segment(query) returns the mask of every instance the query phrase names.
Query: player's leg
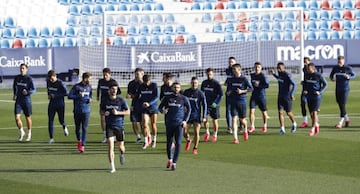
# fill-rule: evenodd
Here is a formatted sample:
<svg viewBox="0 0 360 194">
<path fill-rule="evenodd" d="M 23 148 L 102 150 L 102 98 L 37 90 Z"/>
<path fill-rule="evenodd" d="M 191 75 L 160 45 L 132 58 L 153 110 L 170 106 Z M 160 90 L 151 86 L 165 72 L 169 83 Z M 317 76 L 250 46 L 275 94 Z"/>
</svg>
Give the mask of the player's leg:
<svg viewBox="0 0 360 194">
<path fill-rule="evenodd" d="M 225 100 L 226 106 L 226 117 L 227 125 L 228 129 L 227 127 L 227 132 L 231 134 L 233 130 L 232 122 L 231 109 L 231 105 L 229 101 L 228 97 L 227 95 Z"/>
<path fill-rule="evenodd" d="M 121 165 L 124 165 L 125 163 L 125 153 L 124 136 L 124 130 L 122 129 L 117 129 L 116 132 L 117 132 L 116 134 L 116 138 L 118 146 L 120 162 Z"/>
<path fill-rule="evenodd" d="M 211 115 L 213 120 L 213 131 L 212 142 L 216 142 L 217 141 L 217 137 L 219 129 L 219 125 L 218 120 L 220 117 L 220 113 L 219 106 L 217 106 L 214 110 L 216 111 L 212 114 L 214 115 Z"/>
<path fill-rule="evenodd" d="M 297 125 L 294 114 L 292 112 L 292 101 L 290 98 L 286 100 L 286 102 L 285 107 L 284 107 L 287 114 L 289 118 L 292 123 L 292 125 L 291 132 L 294 133 L 295 133 L 297 129 Z"/>
<path fill-rule="evenodd" d="M 70 135 L 69 134 L 65 120 L 65 106 L 60 106 L 62 107 L 58 107 L 57 110 L 59 121 L 63 128 L 64 134 L 66 136 Z"/>
<path fill-rule="evenodd" d="M 55 143 L 54 142 L 53 136 L 54 128 L 54 119 L 56 112 L 54 107 L 52 107 L 48 106 L 48 124 L 49 140 L 49 144 Z"/>
<path fill-rule="evenodd" d="M 233 114 L 232 112 L 232 118 L 233 130 L 234 128 L 233 133 L 233 138 L 234 136 L 233 142 L 234 144 L 238 144 L 239 143 L 238 138 L 238 116 Z"/>
<path fill-rule="evenodd" d="M 284 117 L 284 100 L 282 98 L 278 98 L 278 117 L 280 125 L 280 129 L 279 134 L 281 135 L 285 134 L 285 130 Z"/>
<path fill-rule="evenodd" d="M 114 159 L 115 156 L 114 151 L 114 144 L 115 136 L 111 136 L 107 138 L 108 146 L 108 157 L 110 165 L 111 171 L 110 169 L 110 173 L 112 173 L 116 172 L 115 164 Z"/>
<path fill-rule="evenodd" d="M 308 126 L 307 114 L 306 107 L 307 100 L 305 94 L 304 96 L 302 92 L 301 96 L 300 101 L 301 99 L 301 109 L 303 120 L 302 124 L 301 124 L 300 128 L 304 128 Z"/>
<path fill-rule="evenodd" d="M 166 145 L 166 151 L 168 159 L 166 167 L 169 168 L 172 164 L 172 148 L 174 132 L 174 129 L 169 127 L 166 127 L 166 140 L 167 138 Z"/>
<path fill-rule="evenodd" d="M 174 135 L 175 141 L 175 146 L 173 158 L 171 169 L 174 170 L 176 169 L 176 164 L 178 160 L 181 148 L 181 144 L 183 135 L 183 128 L 181 126 L 177 126 L 175 129 Z"/>
<path fill-rule="evenodd" d="M 132 110 L 130 114 L 130 120 L 132 124 L 132 128 L 135 136 L 136 136 L 136 143 L 139 144 L 141 143 L 141 136 L 139 130 L 138 123 L 140 123 L 140 129 L 141 127 L 141 115 L 140 111 L 138 111 Z"/>
<path fill-rule="evenodd" d="M 249 105 L 250 109 L 249 113 L 250 117 L 250 122 L 249 133 L 253 133 L 255 130 L 255 113 L 256 103 L 255 99 L 251 98 L 250 101 Z"/>
<path fill-rule="evenodd" d="M 146 113 L 143 113 L 142 116 L 142 130 L 144 138 L 143 150 L 144 149 L 145 149 L 150 145 L 151 141 L 150 131 L 149 126 L 150 119 L 150 115 Z"/>
<path fill-rule="evenodd" d="M 151 126 L 152 134 L 153 135 L 151 145 L 152 143 L 152 148 L 155 148 L 156 147 L 157 135 L 157 116 L 158 114 L 156 113 L 154 113 L 150 115 L 151 122 Z"/>
<path fill-rule="evenodd" d="M 200 137 L 200 132 L 201 126 L 200 122 L 198 123 L 194 123 L 194 140 L 193 138 L 194 145 L 193 150 L 193 154 L 197 154 L 198 152 L 198 148 Z"/>
<path fill-rule="evenodd" d="M 23 125 L 21 119 L 21 114 L 19 113 L 17 113 L 16 109 L 17 109 L 15 104 L 15 121 L 17 126 L 19 130 L 19 136 L 18 141 L 22 142 L 20 141 L 22 141 L 24 136 L 25 136 L 25 132 L 23 128 Z M 21 109 L 20 110 L 21 112 Z"/>
<path fill-rule="evenodd" d="M 28 131 L 27 137 L 26 141 L 31 141 L 32 133 L 31 134 L 32 126 L 32 117 L 31 119 L 32 111 L 32 105 L 31 101 L 29 101 L 25 102 L 22 106 L 22 108 L 24 112 L 26 122 Z"/>
<path fill-rule="evenodd" d="M 208 142 L 209 140 L 210 135 L 209 126 L 209 120 L 211 116 L 209 115 L 211 115 L 210 112 L 212 108 L 210 107 L 208 107 L 208 113 L 206 117 L 206 119 L 204 123 L 204 126 L 206 130 L 204 136 L 204 142 Z"/>
<path fill-rule="evenodd" d="M 81 137 L 80 131 L 81 123 L 81 118 L 82 114 L 80 113 L 74 113 L 75 130 L 75 131 L 77 142 L 77 147 L 80 152 L 82 146 Z"/>
<path fill-rule="evenodd" d="M 191 145 L 191 141 L 189 132 L 189 128 L 190 128 L 192 124 L 191 123 L 193 122 L 188 122 L 186 126 L 185 125 L 183 135 L 184 137 L 186 142 L 185 147 L 185 151 L 188 151 L 189 150 Z"/>
<path fill-rule="evenodd" d="M 87 138 L 87 133 L 88 125 L 90 117 L 90 113 L 84 113 L 82 114 L 83 116 L 82 121 L 81 126 L 82 124 L 82 135 L 81 133 L 82 146 L 80 151 L 83 152 L 85 151 L 86 142 Z"/>
<path fill-rule="evenodd" d="M 245 142 L 246 141 L 248 140 L 248 132 L 246 114 L 247 110 L 247 106 L 244 102 L 244 104 L 239 104 L 238 107 L 238 111 L 239 121 L 244 128 L 243 137 Z"/>
<path fill-rule="evenodd" d="M 106 143 L 107 140 L 106 135 L 106 130 L 105 130 L 106 128 L 105 115 L 101 113 L 100 114 L 100 118 L 102 133 L 103 133 L 103 137 L 101 141 L 102 143 Z"/>
<path fill-rule="evenodd" d="M 261 109 L 262 115 L 263 125 L 262 129 L 263 133 L 266 133 L 267 131 L 267 122 L 268 118 L 267 107 L 266 98 L 264 98 L 260 100 L 258 104 L 260 111 Z"/>
</svg>

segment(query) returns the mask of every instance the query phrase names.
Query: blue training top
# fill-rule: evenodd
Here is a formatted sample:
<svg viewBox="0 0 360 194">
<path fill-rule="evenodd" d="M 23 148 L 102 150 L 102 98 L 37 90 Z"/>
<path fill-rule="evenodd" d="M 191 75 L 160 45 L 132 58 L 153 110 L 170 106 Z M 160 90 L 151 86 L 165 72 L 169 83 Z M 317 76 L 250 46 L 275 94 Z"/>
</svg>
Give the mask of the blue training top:
<svg viewBox="0 0 360 194">
<path fill-rule="evenodd" d="M 306 91 L 308 92 L 307 96 L 311 97 L 318 96 L 314 93 L 317 91 L 321 94 L 324 92 L 327 87 L 327 83 L 323 76 L 319 72 L 315 72 L 310 74 L 311 73 L 306 74 L 303 86 L 304 86 L 304 91 Z"/>
<path fill-rule="evenodd" d="M 141 105 L 139 100 L 138 91 L 139 86 L 143 83 L 139 81 L 138 81 L 134 79 L 135 80 L 133 80 L 128 83 L 127 92 L 128 94 L 132 96 L 131 106 L 135 109 L 137 110 L 141 108 Z"/>
<path fill-rule="evenodd" d="M 145 102 L 148 102 L 150 105 L 151 106 L 146 109 L 153 110 L 157 110 L 157 101 L 159 97 L 158 95 L 158 91 L 157 84 L 153 82 L 152 82 L 148 85 L 147 85 L 144 83 L 141 84 L 138 89 L 137 94 L 139 97 L 139 101 L 141 105 Z"/>
<path fill-rule="evenodd" d="M 278 97 L 289 97 L 294 96 L 294 94 L 296 90 L 296 86 L 297 86 L 294 80 L 290 74 L 285 71 L 286 72 L 279 72 L 279 74 L 278 75 L 274 74 L 273 75 L 278 81 L 278 86 L 279 90 L 278 93 Z"/>
<path fill-rule="evenodd" d="M 64 98 L 67 94 L 67 90 L 62 81 L 58 79 L 53 83 L 48 80 L 47 81 L 47 92 L 50 97 L 50 95 L 52 96 L 50 99 L 49 103 L 49 107 L 65 107 Z"/>
<path fill-rule="evenodd" d="M 238 94 L 237 89 L 243 90 L 247 90 L 250 91 L 254 89 L 248 79 L 244 76 L 241 75 L 240 77 L 233 77 L 227 80 L 227 93 L 230 92 L 229 96 L 230 102 L 235 103 L 240 103 L 242 104 L 247 102 L 247 97 L 246 93 Z"/>
<path fill-rule="evenodd" d="M 266 97 L 266 94 L 265 89 L 268 88 L 269 88 L 269 82 L 265 75 L 263 73 L 255 74 L 257 73 L 253 73 L 249 76 L 251 76 L 251 82 L 253 89 L 252 96 L 250 97 L 258 99 L 262 99 Z M 256 83 L 258 83 L 257 87 L 256 84 Z"/>
<path fill-rule="evenodd" d="M 339 66 L 334 66 L 330 74 L 330 78 L 333 82 L 335 78 L 336 80 L 336 90 L 339 91 L 346 91 L 350 90 L 349 84 L 349 80 L 355 78 L 355 74 L 350 66 L 345 66 L 345 65 L 341 67 Z M 348 75 L 349 77 L 349 79 L 348 79 L 344 76 Z"/>
<path fill-rule="evenodd" d="M 207 110 L 207 106 L 205 97 L 204 93 L 200 90 L 199 89 L 195 89 L 189 88 L 190 89 L 186 89 L 183 94 L 184 96 L 188 97 L 191 107 L 191 118 L 197 118 L 201 119 L 202 118 L 206 118 Z M 203 113 L 203 114 L 201 118 L 201 113 Z M 201 111 L 201 106 L 203 110 Z"/>
<path fill-rule="evenodd" d="M 31 99 L 30 95 L 35 93 L 36 91 L 36 89 L 33 81 L 31 77 L 27 75 L 18 75 L 14 78 L 13 87 L 13 93 L 16 97 L 16 102 L 31 101 Z M 27 91 L 27 95 L 23 95 L 23 90 L 25 90 Z"/>
<path fill-rule="evenodd" d="M 207 79 L 203 81 L 201 85 L 201 92 L 202 90 L 205 94 L 207 105 L 210 106 L 214 103 L 216 103 L 218 107 L 223 95 L 222 87 L 218 81 L 214 79 Z"/>
<path fill-rule="evenodd" d="M 159 106 L 159 109 L 162 114 L 164 110 L 164 109 L 168 109 L 167 113 L 165 115 L 165 125 L 168 127 L 174 127 L 178 126 L 184 121 L 188 121 L 190 116 L 191 110 L 191 106 L 189 101 L 187 97 L 181 94 L 176 95 L 172 93 L 172 95 L 165 97 L 161 102 Z"/>
<path fill-rule="evenodd" d="M 92 98 L 92 88 L 90 84 L 84 84 L 81 82 L 76 84 L 71 88 L 71 89 L 68 95 L 69 100 L 70 99 L 73 99 L 73 106 L 74 104 L 73 112 L 76 113 L 89 113 L 90 111 L 90 101 Z M 84 94 L 83 98 L 80 93 L 82 93 Z"/>
<path fill-rule="evenodd" d="M 113 109 L 116 109 L 118 111 L 125 111 L 129 109 L 127 104 L 125 100 L 119 96 L 118 96 L 114 99 L 112 99 L 109 97 L 105 99 L 104 100 L 101 106 L 101 111 L 106 112 L 107 110 L 110 114 L 107 116 L 105 116 L 105 118 L 106 126 L 115 127 L 120 129 L 124 129 L 124 115 L 114 115 L 112 112 Z"/>
<path fill-rule="evenodd" d="M 102 78 L 103 79 L 99 79 L 97 87 L 97 98 L 100 98 L 102 104 L 103 99 L 105 99 L 109 97 L 109 95 L 108 93 L 110 84 L 115 81 L 115 80 L 111 78 L 107 81 L 106 80 Z M 121 94 L 121 90 L 119 86 L 117 92 L 117 95 L 119 95 Z"/>
</svg>

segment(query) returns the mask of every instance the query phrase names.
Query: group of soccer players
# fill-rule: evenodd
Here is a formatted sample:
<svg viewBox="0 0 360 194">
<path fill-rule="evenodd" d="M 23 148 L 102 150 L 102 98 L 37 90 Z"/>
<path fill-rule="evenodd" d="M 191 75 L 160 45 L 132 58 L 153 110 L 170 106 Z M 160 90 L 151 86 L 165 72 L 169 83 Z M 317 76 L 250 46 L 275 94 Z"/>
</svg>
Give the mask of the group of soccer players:
<svg viewBox="0 0 360 194">
<path fill-rule="evenodd" d="M 254 71 L 250 76 L 250 81 L 242 72 L 241 64 L 236 63 L 235 57 L 229 57 L 228 66 L 226 70 L 227 78 L 225 82 L 226 89 L 224 93 L 220 83 L 215 78 L 215 70 L 209 67 L 206 71 L 207 78 L 200 84 L 197 77 L 192 77 L 190 81 L 191 87 L 182 91 L 180 83 L 173 81 L 173 75 L 169 73 L 163 73 L 163 83 L 159 93 L 157 83 L 151 81 L 151 76 L 138 67 L 135 71 L 135 77 L 128 85 L 126 98 L 131 99 L 130 107 L 120 95 L 121 91 L 117 82 L 111 78 L 111 72 L 109 68 L 103 68 L 103 78 L 98 81 L 96 97 L 100 104 L 101 127 L 104 135 L 102 142 L 108 142 L 108 155 L 112 173 L 116 171 L 114 161 L 114 145 L 116 140 L 120 154 L 120 161 L 123 165 L 125 161 L 124 130 L 124 116 L 130 115 L 130 119 L 137 143 L 142 143 L 141 132 L 144 138 L 142 148 L 156 147 L 157 131 L 157 116 L 158 112 L 165 114 L 165 120 L 168 158 L 167 167 L 175 171 L 180 149 L 182 137 L 186 140 L 185 150 L 189 151 L 193 142 L 192 154 L 198 154 L 201 123 L 205 126 L 204 142 L 210 141 L 216 142 L 219 130 L 220 102 L 224 94 L 226 99 L 226 116 L 228 132 L 233 134 L 233 143 L 238 145 L 238 128 L 242 130 L 244 142 L 248 140 L 249 134 L 255 132 L 255 110 L 257 105 L 262 113 L 262 132 L 267 132 L 267 123 L 268 119 L 266 97 L 266 90 L 269 86 L 269 82 L 262 70 L 262 65 L 259 61 L 254 63 Z M 73 109 L 77 142 L 79 152 L 85 152 L 87 131 L 90 115 L 90 105 L 92 101 L 92 88 L 90 84 L 91 73 L 84 73 L 80 82 L 74 85 L 68 93 L 61 80 L 57 79 L 55 71 L 51 70 L 48 72 L 47 87 L 49 101 L 48 116 L 49 144 L 54 143 L 54 117 L 57 112 L 65 136 L 70 135 L 64 118 L 65 106 L 64 100 L 65 96 L 74 101 Z M 308 126 L 306 111 L 306 103 L 312 120 L 309 136 L 313 136 L 319 133 L 319 126 L 318 113 L 320 109 L 321 97 L 327 87 L 327 83 L 323 76 L 316 70 L 315 66 L 308 57 L 304 57 L 304 78 L 302 82 L 301 101 L 302 113 L 304 120 L 300 127 L 304 128 Z M 20 117 L 22 111 L 25 116 L 28 130 L 26 141 L 31 141 L 32 116 L 31 94 L 35 93 L 36 89 L 31 77 L 27 73 L 28 68 L 26 64 L 20 64 L 20 75 L 15 77 L 13 86 L 15 105 L 15 120 L 20 133 L 19 142 L 26 136 Z M 269 72 L 278 80 L 278 98 L 277 102 L 280 126 L 279 134 L 282 135 L 286 133 L 284 121 L 284 111 L 292 122 L 291 133 L 297 132 L 297 125 L 294 115 L 291 111 L 297 84 L 292 77 L 285 69 L 285 64 L 280 61 L 277 65 L 277 73 L 273 68 Z M 338 65 L 333 68 L 330 74 L 330 80 L 336 81 L 336 98 L 340 111 L 340 119 L 336 127 L 341 128 L 345 122 L 345 127 L 349 126 L 350 120 L 346 110 L 346 104 L 349 92 L 349 79 L 354 79 L 355 75 L 350 66 L 345 65 L 345 60 L 343 56 L 338 56 Z M 247 117 L 247 95 L 251 91 L 249 106 L 250 123 L 248 128 Z M 209 121 L 211 117 L 213 132 L 211 137 Z M 192 125 L 194 133 L 193 139 L 190 138 L 190 129 Z M 158 107 L 159 98 L 161 102 Z"/>
</svg>

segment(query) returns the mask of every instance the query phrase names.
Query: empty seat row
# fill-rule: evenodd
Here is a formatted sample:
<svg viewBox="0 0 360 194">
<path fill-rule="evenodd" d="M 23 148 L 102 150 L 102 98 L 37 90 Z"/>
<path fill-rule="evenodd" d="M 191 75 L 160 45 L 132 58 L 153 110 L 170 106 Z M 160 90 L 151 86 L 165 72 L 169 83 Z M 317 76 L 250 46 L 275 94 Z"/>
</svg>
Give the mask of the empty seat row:
<svg viewBox="0 0 360 194">
<path fill-rule="evenodd" d="M 150 3 L 154 3 L 154 0 L 58 0 L 58 3 L 62 5 L 79 5 L 86 4 L 90 5 L 99 4 L 117 4 L 121 3 L 128 4 L 134 3 L 137 4 Z"/>
<path fill-rule="evenodd" d="M 165 10 L 163 4 L 159 3 L 158 3 L 154 5 L 150 4 L 138 5 L 140 4 L 131 4 L 129 5 L 125 4 L 115 5 L 111 4 L 103 5 L 97 4 L 93 6 L 86 4 L 80 6 L 78 5 L 70 5 L 68 9 L 68 13 L 71 15 L 79 16 L 80 15 L 99 15 L 103 13 L 105 11 L 152 11 L 152 10 L 157 11 L 161 11 Z"/>
</svg>

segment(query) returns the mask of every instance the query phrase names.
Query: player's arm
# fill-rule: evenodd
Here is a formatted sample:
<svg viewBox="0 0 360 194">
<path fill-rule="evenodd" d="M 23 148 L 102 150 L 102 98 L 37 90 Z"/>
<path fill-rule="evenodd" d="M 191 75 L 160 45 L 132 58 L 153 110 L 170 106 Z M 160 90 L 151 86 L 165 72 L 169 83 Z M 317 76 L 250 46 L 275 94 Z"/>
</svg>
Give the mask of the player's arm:
<svg viewBox="0 0 360 194">
<path fill-rule="evenodd" d="M 206 119 L 207 113 L 207 105 L 205 95 L 202 91 L 201 94 L 201 100 L 203 112 L 203 118 L 202 116 L 203 120 Z"/>
<path fill-rule="evenodd" d="M 319 93 L 321 94 L 325 91 L 328 86 L 328 84 L 326 80 L 323 76 L 320 75 L 321 88 L 320 89 Z"/>
<path fill-rule="evenodd" d="M 215 104 L 216 102 L 216 105 L 220 105 L 219 104 L 223 95 L 223 91 L 221 86 L 218 82 L 217 85 L 217 87 L 216 85 L 218 95 L 217 96 L 217 97 L 214 101 Z"/>
<path fill-rule="evenodd" d="M 350 66 L 349 67 L 349 79 L 354 79 L 356 76 L 355 72 L 354 72 Z"/>
<path fill-rule="evenodd" d="M 329 77 L 331 81 L 336 81 L 334 79 L 335 71 L 336 67 L 334 67 L 331 72 L 329 76 Z"/>
<path fill-rule="evenodd" d="M 32 78 L 29 77 L 28 83 L 27 94 L 30 95 L 36 93 L 36 88 L 34 83 L 32 79 Z"/>
<path fill-rule="evenodd" d="M 269 88 L 269 81 L 267 77 L 263 74 L 263 79 L 261 84 L 261 88 L 265 89 L 268 88 Z"/>
<path fill-rule="evenodd" d="M 250 92 L 254 90 L 253 86 L 252 85 L 248 79 L 246 78 L 245 77 L 246 87 L 246 92 Z"/>
<path fill-rule="evenodd" d="M 276 74 L 274 69 L 270 69 L 270 73 L 277 79 L 280 77 Z"/>
<path fill-rule="evenodd" d="M 188 98 L 185 97 L 184 100 L 184 107 L 185 107 L 187 111 L 185 113 L 182 125 L 185 126 L 189 119 L 191 114 L 191 106 L 189 101 Z"/>
<path fill-rule="evenodd" d="M 294 96 L 297 86 L 296 82 L 295 81 L 292 77 L 289 77 L 290 84 L 292 87 L 290 93 L 291 98 L 294 100 Z"/>
<path fill-rule="evenodd" d="M 77 85 L 76 85 L 72 87 L 68 95 L 68 99 L 77 99 L 82 97 L 78 91 L 77 90 Z"/>
<path fill-rule="evenodd" d="M 130 110 L 125 100 L 122 99 L 122 102 L 120 107 L 119 107 L 121 111 L 115 110 L 113 110 L 113 114 L 116 115 L 128 115 L 130 114 Z"/>
<path fill-rule="evenodd" d="M 101 92 L 100 83 L 100 79 L 98 82 L 96 93 L 96 98 L 98 102 L 100 98 L 100 90 Z"/>
<path fill-rule="evenodd" d="M 167 107 L 166 107 L 168 99 L 167 97 L 166 97 L 162 99 L 160 105 L 158 107 L 160 113 L 167 114 Z"/>
<path fill-rule="evenodd" d="M 16 80 L 16 76 L 13 82 L 13 100 L 16 100 L 17 91 Z"/>
<path fill-rule="evenodd" d="M 159 98 L 159 91 L 157 90 L 159 90 L 156 84 L 154 84 L 155 88 L 154 86 L 153 93 L 153 99 L 148 103 L 151 105 L 157 105 L 157 102 Z"/>
</svg>

